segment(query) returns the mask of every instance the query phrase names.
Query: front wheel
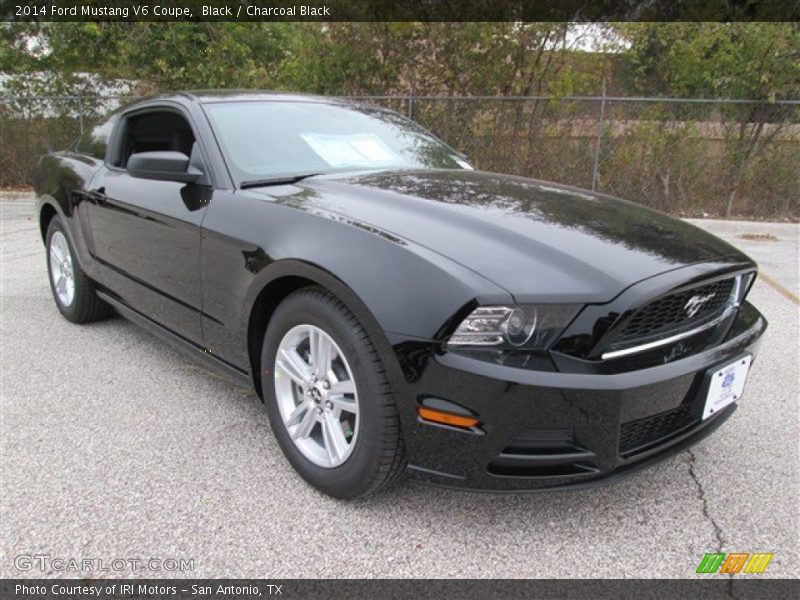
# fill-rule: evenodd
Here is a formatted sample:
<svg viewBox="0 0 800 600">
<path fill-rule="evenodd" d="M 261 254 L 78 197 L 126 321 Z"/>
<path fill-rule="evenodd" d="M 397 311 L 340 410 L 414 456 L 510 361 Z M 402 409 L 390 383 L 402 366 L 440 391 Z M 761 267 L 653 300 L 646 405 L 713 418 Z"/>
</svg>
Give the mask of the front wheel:
<svg viewBox="0 0 800 600">
<path fill-rule="evenodd" d="M 273 430 L 284 453 L 298 473 L 320 491 L 337 498 L 350 499 L 373 493 L 393 481 L 404 467 L 404 451 L 397 410 L 380 358 L 363 326 L 338 298 L 321 289 L 311 288 L 298 291 L 286 298 L 276 310 L 266 332 L 262 353 L 263 392 Z"/>
</svg>

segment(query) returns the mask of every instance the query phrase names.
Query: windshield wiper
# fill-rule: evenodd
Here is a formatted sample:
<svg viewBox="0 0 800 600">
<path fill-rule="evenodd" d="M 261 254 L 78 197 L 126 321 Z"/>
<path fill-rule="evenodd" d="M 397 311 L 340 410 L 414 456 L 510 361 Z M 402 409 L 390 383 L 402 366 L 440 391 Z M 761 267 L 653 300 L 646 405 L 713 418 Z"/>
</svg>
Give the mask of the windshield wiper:
<svg viewBox="0 0 800 600">
<path fill-rule="evenodd" d="M 283 175 L 257 180 L 244 181 L 239 186 L 240 189 L 278 185 L 284 185 L 296 183 L 304 179 L 324 174 L 315 172 L 311 173 L 292 175 Z"/>
</svg>

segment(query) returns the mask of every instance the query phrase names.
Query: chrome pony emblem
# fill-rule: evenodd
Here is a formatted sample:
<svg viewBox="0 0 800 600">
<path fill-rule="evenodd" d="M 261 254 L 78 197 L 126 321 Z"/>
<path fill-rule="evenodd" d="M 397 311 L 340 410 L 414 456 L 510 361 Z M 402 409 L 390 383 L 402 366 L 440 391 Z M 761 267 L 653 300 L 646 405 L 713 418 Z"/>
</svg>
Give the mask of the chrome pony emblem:
<svg viewBox="0 0 800 600">
<path fill-rule="evenodd" d="M 687 316 L 690 318 L 696 315 L 706 302 L 714 298 L 716 294 L 713 292 L 706 295 L 696 295 L 691 297 L 684 306 Z"/>
</svg>

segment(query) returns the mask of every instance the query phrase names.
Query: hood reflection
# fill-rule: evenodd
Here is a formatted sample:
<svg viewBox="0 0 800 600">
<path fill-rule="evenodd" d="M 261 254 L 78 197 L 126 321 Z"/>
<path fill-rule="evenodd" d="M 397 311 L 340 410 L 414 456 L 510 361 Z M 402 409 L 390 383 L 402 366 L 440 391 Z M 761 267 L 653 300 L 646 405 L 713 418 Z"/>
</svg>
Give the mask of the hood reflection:
<svg viewBox="0 0 800 600">
<path fill-rule="evenodd" d="M 268 194 L 275 201 L 370 231 L 395 243 L 415 243 L 465 266 L 513 294 L 519 302 L 526 298 L 538 302 L 605 302 L 631 284 L 657 274 L 696 263 L 727 258 L 748 260 L 733 247 L 693 226 L 639 205 L 583 190 L 523 178 L 465 170 L 398 170 L 313 178 L 294 185 L 263 189 L 258 194 Z"/>
<path fill-rule="evenodd" d="M 574 229 L 635 250 L 649 253 L 679 263 L 716 258 L 720 257 L 721 242 L 690 225 L 641 205 L 575 188 L 511 176 L 473 171 L 396 171 L 365 175 L 349 180 L 353 184 L 485 211 L 499 217 L 520 217 L 548 225 Z"/>
</svg>

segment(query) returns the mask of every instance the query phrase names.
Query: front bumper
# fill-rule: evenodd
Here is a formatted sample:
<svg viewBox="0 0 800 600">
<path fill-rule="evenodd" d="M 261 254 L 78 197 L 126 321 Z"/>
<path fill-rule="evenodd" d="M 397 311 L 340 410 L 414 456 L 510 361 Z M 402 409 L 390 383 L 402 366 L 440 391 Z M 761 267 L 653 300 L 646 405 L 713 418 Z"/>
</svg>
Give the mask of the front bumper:
<svg viewBox="0 0 800 600">
<path fill-rule="evenodd" d="M 485 491 L 528 491 L 594 485 L 630 474 L 691 445 L 712 432 L 735 412 L 735 403 L 709 420 L 699 420 L 706 395 L 707 373 L 746 354 L 754 354 L 768 323 L 752 305 L 744 304 L 724 341 L 709 350 L 653 367 L 612 374 L 550 372 L 509 367 L 453 353 L 437 354 L 431 346 L 427 351 L 422 343 L 394 340 L 396 352 L 404 371 L 404 401 L 399 405 L 409 460 L 408 472 L 415 478 L 439 485 Z M 470 411 L 480 419 L 480 427 L 467 430 L 421 421 L 416 415 L 419 403 L 429 397 L 444 399 Z"/>
</svg>

